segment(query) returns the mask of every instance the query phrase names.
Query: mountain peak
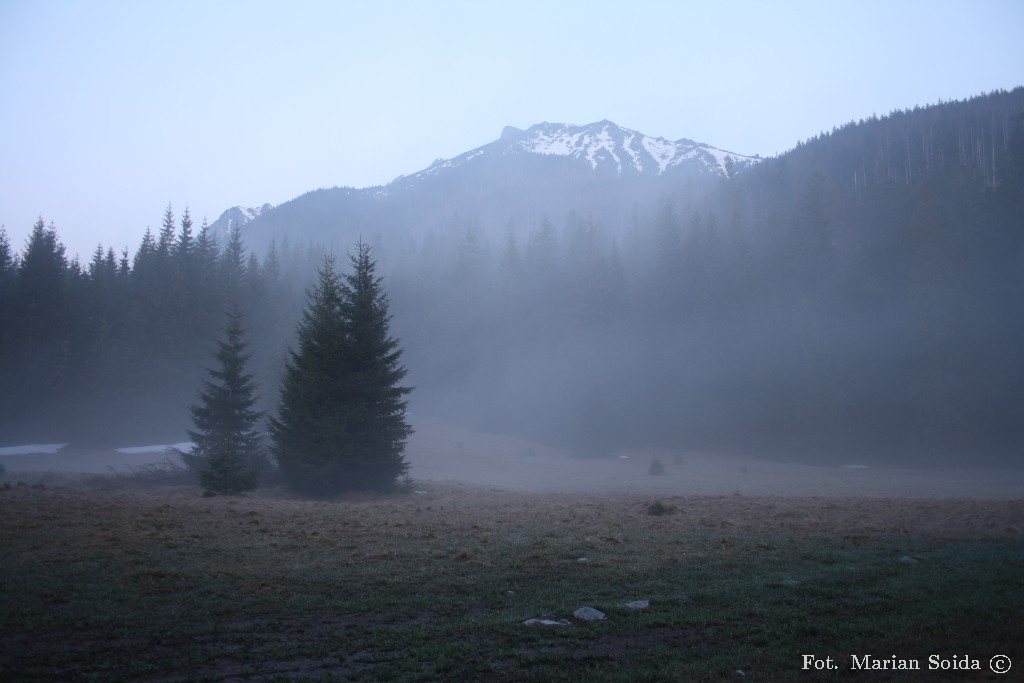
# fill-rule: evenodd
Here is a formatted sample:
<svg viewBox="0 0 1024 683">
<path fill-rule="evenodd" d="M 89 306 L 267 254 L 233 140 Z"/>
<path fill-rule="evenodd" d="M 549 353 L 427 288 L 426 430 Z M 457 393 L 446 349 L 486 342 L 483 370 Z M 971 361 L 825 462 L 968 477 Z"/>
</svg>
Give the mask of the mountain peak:
<svg viewBox="0 0 1024 683">
<path fill-rule="evenodd" d="M 525 131 L 513 126 L 505 126 L 498 140 L 448 160 L 439 160 L 426 169 L 409 177 L 424 177 L 488 158 L 524 154 L 567 157 L 586 163 L 597 173 L 619 177 L 629 175 L 662 175 L 677 168 L 684 168 L 728 178 L 733 171 L 756 163 L 760 158 L 732 153 L 687 139 L 673 141 L 651 137 L 630 129 L 623 128 L 609 120 L 605 119 L 584 125 L 544 122 L 533 125 Z"/>
<path fill-rule="evenodd" d="M 259 207 L 246 207 L 238 206 L 232 207 L 224 211 L 213 225 L 223 229 L 224 234 L 230 231 L 232 227 L 240 227 L 254 220 L 264 213 L 268 212 L 273 208 L 268 202 Z"/>
<path fill-rule="evenodd" d="M 511 142 L 519 139 L 526 135 L 524 131 L 513 126 L 506 126 L 502 131 L 499 141 L 504 142 Z"/>
</svg>

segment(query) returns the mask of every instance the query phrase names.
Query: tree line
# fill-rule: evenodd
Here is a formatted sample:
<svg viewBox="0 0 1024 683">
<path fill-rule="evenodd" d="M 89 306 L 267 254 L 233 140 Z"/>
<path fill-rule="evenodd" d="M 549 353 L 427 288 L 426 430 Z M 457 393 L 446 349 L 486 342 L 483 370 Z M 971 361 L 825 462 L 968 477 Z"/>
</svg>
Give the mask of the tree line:
<svg viewBox="0 0 1024 683">
<path fill-rule="evenodd" d="M 220 333 L 225 311 L 237 308 L 275 340 L 268 344 L 264 334 L 254 348 L 254 366 L 263 377 L 284 360 L 279 344 L 296 319 L 305 280 L 291 273 L 306 272 L 314 254 L 273 246 L 260 258 L 245 248 L 241 233 L 233 230 L 222 247 L 204 223 L 196 232 L 187 208 L 177 221 L 169 205 L 157 235 L 147 228 L 134 255 L 98 246 L 87 264 L 68 258 L 55 226 L 37 220 L 20 254 L 14 251 L 5 233 L 0 231 L 0 345 L 0 419 L 6 439 L 30 438 L 45 433 L 54 439 L 111 444 L 111 440 L 164 437 L 180 432 L 182 407 L 193 394 Z"/>
<path fill-rule="evenodd" d="M 357 244 L 350 274 L 337 274 L 333 256 L 326 256 L 297 327 L 292 284 L 283 276 L 282 253 L 290 268 L 306 267 L 320 252 L 310 251 L 304 256 L 272 245 L 262 259 L 245 249 L 240 231 L 233 229 L 223 250 L 204 223 L 196 236 L 187 208 L 177 223 L 169 205 L 157 237 L 147 230 L 133 259 L 98 246 L 87 268 L 68 258 L 55 228 L 37 220 L 21 255 L 14 254 L 4 230 L 0 230 L 0 317 L 4 322 L 0 348 L 4 439 L 40 436 L 111 445 L 109 438 L 180 436 L 185 414 L 191 417 L 193 449 L 182 456 L 208 492 L 235 493 L 254 488 L 272 460 L 294 490 L 325 495 L 349 488 L 386 488 L 408 469 L 402 452 L 411 429 L 404 420 L 408 388 L 398 385 L 405 375 L 398 342 L 390 337 L 388 301 L 368 245 Z M 259 330 L 252 353 L 245 324 Z M 297 347 L 290 350 L 291 336 L 282 330 L 294 327 Z M 266 412 L 271 439 L 264 438 Z"/>
</svg>

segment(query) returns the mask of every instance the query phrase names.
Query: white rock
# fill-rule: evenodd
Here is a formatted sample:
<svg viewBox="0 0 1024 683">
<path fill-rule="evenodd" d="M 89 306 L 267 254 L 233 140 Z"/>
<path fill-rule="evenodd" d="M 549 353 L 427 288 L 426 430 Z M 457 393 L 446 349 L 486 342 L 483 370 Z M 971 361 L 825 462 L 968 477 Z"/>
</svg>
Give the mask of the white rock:
<svg viewBox="0 0 1024 683">
<path fill-rule="evenodd" d="M 531 618 L 524 621 L 523 624 L 529 626 L 564 626 L 571 625 L 571 622 L 565 619 L 560 619 L 556 620 L 543 618 Z"/>
<path fill-rule="evenodd" d="M 637 600 L 625 603 L 622 606 L 629 609 L 640 610 L 649 608 L 649 600 Z"/>
<path fill-rule="evenodd" d="M 587 606 L 574 610 L 573 616 L 578 619 L 584 621 L 594 621 L 607 619 L 607 617 L 604 613 L 594 608 Z"/>
</svg>

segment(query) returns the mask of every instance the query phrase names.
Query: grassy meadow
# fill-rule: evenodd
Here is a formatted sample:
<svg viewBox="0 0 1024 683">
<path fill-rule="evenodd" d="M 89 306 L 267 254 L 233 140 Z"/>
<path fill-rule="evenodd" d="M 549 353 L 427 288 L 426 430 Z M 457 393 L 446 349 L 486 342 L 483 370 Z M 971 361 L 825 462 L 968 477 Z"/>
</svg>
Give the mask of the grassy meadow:
<svg viewBox="0 0 1024 683">
<path fill-rule="evenodd" d="M 850 671 L 850 654 L 920 659 L 923 669 L 912 680 L 1002 680 L 988 669 L 991 656 L 1005 653 L 1024 671 L 1024 501 L 712 496 L 653 498 L 638 495 L 526 494 L 452 484 L 429 485 L 429 492 L 305 502 L 271 489 L 240 497 L 203 498 L 193 486 L 155 486 L 110 490 L 16 484 L 0 491 L 0 679 L 8 681 L 440 681 L 641 681 L 850 679 L 905 679 L 905 673 Z M 982 671 L 926 671 L 932 654 L 979 659 Z M 834 658 L 836 670 L 802 668 L 805 653 Z M 582 605 L 602 610 L 608 619 L 588 623 L 572 617 Z M 535 617 L 569 620 L 569 626 L 526 626 L 523 621 Z M 649 600 L 646 610 L 623 606 L 634 600 Z"/>
</svg>

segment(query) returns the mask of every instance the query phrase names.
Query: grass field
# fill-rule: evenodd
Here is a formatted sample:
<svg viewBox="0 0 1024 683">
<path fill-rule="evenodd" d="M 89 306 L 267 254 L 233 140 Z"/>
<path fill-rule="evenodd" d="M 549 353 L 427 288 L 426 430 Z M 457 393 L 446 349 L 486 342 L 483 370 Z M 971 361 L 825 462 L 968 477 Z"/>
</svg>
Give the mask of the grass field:
<svg viewBox="0 0 1024 683">
<path fill-rule="evenodd" d="M 270 489 L 247 497 L 202 498 L 195 487 L 161 486 L 109 491 L 23 485 L 0 490 L 0 679 L 7 681 L 274 681 L 278 680 L 639 681 L 837 679 L 1012 680 L 1024 672 L 1024 501 L 718 496 L 663 497 L 664 515 L 648 514 L 654 499 L 642 495 L 526 494 L 440 483 L 428 492 L 310 502 Z M 923 671 L 909 673 L 850 670 L 850 655 L 919 660 Z M 978 661 L 982 671 L 928 670 L 930 654 Z M 804 654 L 831 657 L 837 670 L 802 669 Z M 1008 655 L 1016 667 L 1001 679 L 989 670 L 990 657 Z M 607 613 L 605 621 L 581 622 L 572 613 L 584 605 Z M 523 620 L 545 616 L 571 622 L 561 626 L 525 626 Z M 636 611 L 623 604 L 648 599 L 650 607 Z"/>
</svg>

